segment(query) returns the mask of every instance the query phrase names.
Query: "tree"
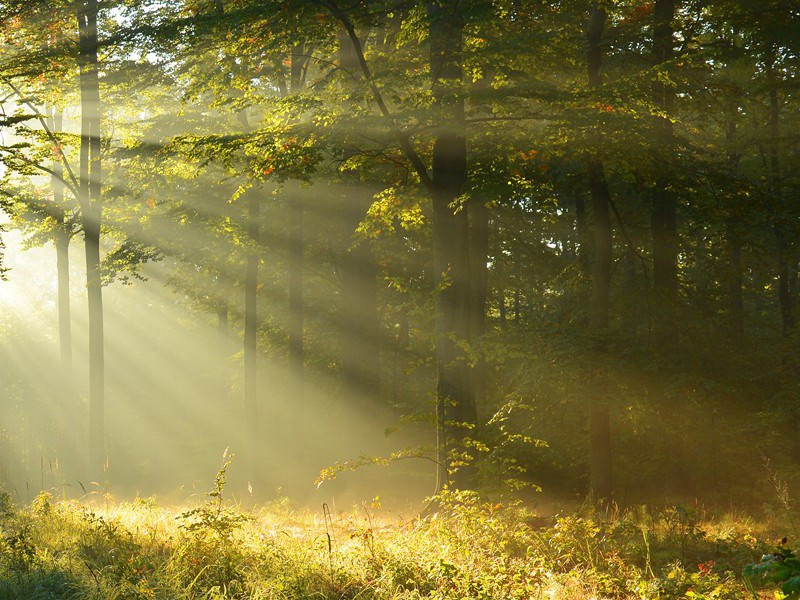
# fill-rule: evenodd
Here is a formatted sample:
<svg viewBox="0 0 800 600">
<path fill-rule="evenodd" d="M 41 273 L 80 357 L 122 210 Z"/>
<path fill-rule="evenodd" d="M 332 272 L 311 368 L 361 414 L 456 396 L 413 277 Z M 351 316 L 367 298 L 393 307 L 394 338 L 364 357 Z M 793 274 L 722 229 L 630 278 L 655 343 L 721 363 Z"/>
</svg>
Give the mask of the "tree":
<svg viewBox="0 0 800 600">
<path fill-rule="evenodd" d="M 101 192 L 102 181 L 101 160 L 101 107 L 98 65 L 98 4 L 96 0 L 84 0 L 77 6 L 77 18 L 79 34 L 79 58 L 81 107 L 80 199 L 85 245 L 89 318 L 89 426 L 90 468 L 95 477 L 100 477 L 103 471 L 105 458 L 104 448 L 105 438 L 104 429 L 105 373 L 103 305 L 101 276 L 100 241 L 102 215 Z"/>
</svg>

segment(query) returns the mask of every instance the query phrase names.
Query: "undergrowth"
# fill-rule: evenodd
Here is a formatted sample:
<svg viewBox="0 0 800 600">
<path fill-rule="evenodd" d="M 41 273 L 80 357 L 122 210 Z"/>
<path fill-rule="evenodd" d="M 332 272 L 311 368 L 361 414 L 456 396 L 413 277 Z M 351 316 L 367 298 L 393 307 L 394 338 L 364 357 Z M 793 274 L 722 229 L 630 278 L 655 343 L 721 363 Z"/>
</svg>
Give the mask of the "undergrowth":
<svg viewBox="0 0 800 600">
<path fill-rule="evenodd" d="M 775 591 L 793 558 L 791 540 L 781 545 L 782 555 L 773 551 L 773 537 L 781 534 L 784 522 L 756 523 L 743 516 L 712 517 L 695 508 L 679 507 L 658 510 L 642 506 L 623 511 L 583 512 L 542 519 L 519 504 L 482 502 L 476 494 L 448 492 L 440 496 L 429 516 L 401 518 L 383 510 L 377 503 L 342 513 L 296 511 L 284 500 L 245 513 L 223 500 L 224 468 L 206 502 L 182 511 L 158 506 L 154 499 L 97 505 L 55 500 L 44 492 L 28 508 L 14 508 L 6 497 L 0 501 L 0 599 L 114 598 L 413 599 L 539 599 L 546 600 L 653 599 L 735 600 L 782 597 Z"/>
</svg>

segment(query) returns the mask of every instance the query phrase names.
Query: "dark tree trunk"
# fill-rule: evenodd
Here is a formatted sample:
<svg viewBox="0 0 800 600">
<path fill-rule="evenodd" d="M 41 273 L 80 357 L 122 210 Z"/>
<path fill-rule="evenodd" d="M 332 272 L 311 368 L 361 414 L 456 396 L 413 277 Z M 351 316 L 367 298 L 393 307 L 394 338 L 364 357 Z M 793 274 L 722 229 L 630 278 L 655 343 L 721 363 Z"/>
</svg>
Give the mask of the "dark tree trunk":
<svg viewBox="0 0 800 600">
<path fill-rule="evenodd" d="M 577 254 L 582 278 L 588 277 L 590 266 L 590 245 L 588 232 L 589 230 L 587 212 L 585 199 L 582 195 L 578 194 L 574 198 L 575 210 L 575 225 L 578 241 L 578 249 Z"/>
<path fill-rule="evenodd" d="M 778 276 L 779 280 L 778 295 L 783 335 L 789 338 L 796 330 L 794 298 L 791 282 L 791 257 L 792 247 L 783 217 L 780 213 L 782 203 L 780 199 L 782 194 L 779 150 L 780 120 L 780 108 L 776 77 L 774 71 L 774 54 L 768 59 L 767 70 L 769 89 L 769 132 L 771 141 L 769 155 L 770 179 L 770 186 L 775 206 L 773 210 L 773 226 L 777 244 Z"/>
<path fill-rule="evenodd" d="M 298 409 L 302 404 L 302 384 L 304 369 L 304 296 L 303 279 L 304 257 L 304 211 L 300 194 L 295 193 L 289 197 L 289 260 L 288 267 L 289 289 L 289 361 L 293 395 L 292 402 L 297 404 Z M 296 192 L 300 190 L 295 188 Z"/>
<path fill-rule="evenodd" d="M 257 296 L 260 255 L 260 205 L 257 189 L 251 188 L 246 193 L 248 215 L 247 222 L 249 245 L 246 258 L 243 357 L 244 363 L 244 409 L 246 436 L 246 473 L 249 483 L 253 488 L 257 488 L 258 480 L 257 468 L 258 458 L 258 403 L 257 380 L 257 333 L 258 329 L 257 306 Z"/>
<path fill-rule="evenodd" d="M 97 0 L 86 0 L 80 3 L 78 10 L 80 84 L 81 106 L 80 197 L 84 233 L 87 279 L 89 344 L 89 466 L 92 476 L 98 481 L 102 480 L 105 460 L 104 439 L 104 338 L 103 307 L 100 265 L 101 194 L 101 115 L 98 68 Z"/>
<path fill-rule="evenodd" d="M 612 252 L 613 248 L 612 227 L 609 208 L 610 204 L 610 193 L 606 182 L 602 161 L 590 157 L 588 161 L 588 176 L 591 200 L 594 236 L 594 252 L 592 270 L 592 289 L 590 315 L 590 328 L 597 332 L 604 332 L 609 327 L 609 300 L 611 284 L 611 273 L 613 261 Z"/>
<path fill-rule="evenodd" d="M 486 393 L 486 363 L 482 345 L 486 327 L 486 313 L 488 270 L 489 234 L 489 218 L 488 209 L 483 201 L 473 199 L 468 203 L 469 227 L 469 254 L 470 268 L 469 283 L 470 289 L 469 320 L 469 334 L 477 353 L 477 359 L 471 370 L 472 384 L 474 396 L 474 403 L 478 406 L 484 400 Z"/>
<path fill-rule="evenodd" d="M 603 162 L 596 154 L 604 144 L 603 135 L 599 127 L 595 127 L 591 133 L 593 148 L 587 156 L 587 171 L 591 205 L 594 240 L 592 275 L 592 287 L 589 324 L 591 329 L 599 338 L 600 352 L 604 352 L 605 338 L 609 324 L 609 304 L 613 251 L 613 235 L 610 214 L 611 197 L 605 176 Z M 592 407 L 590 421 L 590 496 L 597 500 L 609 501 L 612 493 L 610 414 L 605 382 L 605 374 L 598 368 L 599 374 L 593 377 L 592 388 Z M 601 84 L 602 44 L 603 32 L 607 14 L 598 2 L 592 8 L 587 35 L 588 49 L 587 54 L 589 89 L 596 90 Z"/>
<path fill-rule="evenodd" d="M 742 240 L 738 230 L 739 225 L 736 218 L 729 217 L 727 225 L 727 236 L 729 255 L 728 299 L 729 307 L 729 325 L 731 333 L 735 338 L 742 335 L 744 331 L 744 307 L 742 286 L 743 280 L 741 260 Z M 734 99 L 728 105 L 727 125 L 728 161 L 731 178 L 735 180 L 736 172 L 741 155 L 735 149 L 736 139 L 738 104 Z M 731 211 L 735 210 L 737 198 L 734 192 L 732 196 Z"/>
<path fill-rule="evenodd" d="M 620 329 L 625 335 L 633 336 L 637 334 L 639 327 L 640 313 L 637 298 L 639 291 L 639 287 L 637 283 L 637 256 L 633 248 L 627 248 L 623 257 L 623 276 L 622 281 L 623 299 L 621 309 L 621 320 Z M 649 281 L 644 283 L 649 286 Z"/>
<path fill-rule="evenodd" d="M 369 242 L 354 238 L 354 233 L 372 202 L 373 196 L 354 185 L 345 187 L 342 212 L 342 232 L 344 247 L 341 261 L 340 356 L 343 380 L 349 392 L 353 394 L 362 409 L 369 412 L 375 410 L 380 386 L 378 295 L 377 279 L 379 270 Z M 355 47 L 344 30 L 339 31 L 339 60 L 342 67 L 352 74 L 359 73 L 358 57 Z"/>
<path fill-rule="evenodd" d="M 216 312 L 217 316 L 217 324 L 219 340 L 221 347 L 226 341 L 228 336 L 229 316 L 228 306 L 226 302 L 222 304 L 218 305 Z"/>
<path fill-rule="evenodd" d="M 64 185 L 61 180 L 63 173 L 62 157 L 58 156 L 53 160 L 53 170 L 52 185 L 54 197 L 54 202 L 60 221 L 55 240 L 57 259 L 57 288 L 60 353 L 63 375 L 67 380 L 67 386 L 71 390 L 72 364 L 72 348 L 70 290 L 69 249 L 71 237 L 70 227 L 64 204 Z M 58 109 L 54 109 L 52 123 L 54 133 L 61 133 L 63 126 L 63 113 Z"/>
<path fill-rule="evenodd" d="M 742 288 L 743 277 L 742 272 L 741 256 L 742 246 L 741 239 L 731 225 L 728 231 L 729 255 L 729 305 L 730 325 L 731 333 L 735 336 L 742 336 L 744 329 L 744 306 Z"/>
<path fill-rule="evenodd" d="M 374 411 L 379 391 L 379 327 L 377 309 L 377 285 L 378 267 L 368 242 L 360 240 L 354 241 L 352 235 L 360 219 L 347 210 L 351 218 L 345 218 L 345 239 L 353 244 L 344 251 L 340 265 L 341 269 L 341 363 L 343 380 L 349 391 L 354 394 L 359 405 L 366 411 Z M 351 209 L 360 192 L 351 188 L 345 200 Z"/>
<path fill-rule="evenodd" d="M 469 342 L 469 231 L 467 210 L 454 211 L 451 205 L 465 190 L 467 154 L 465 135 L 464 102 L 458 95 L 463 77 L 461 58 L 464 22 L 458 3 L 452 0 L 432 1 L 427 3 L 430 22 L 430 56 L 434 103 L 441 116 L 433 148 L 431 187 L 433 207 L 434 284 L 438 292 L 435 299 L 435 331 L 438 372 L 438 385 L 439 461 L 443 466 L 450 463 L 449 451 L 464 452 L 465 425 L 475 425 L 477 418 L 468 365 L 458 342 Z M 440 473 L 440 485 L 447 481 L 459 489 L 472 486 L 472 470 L 461 467 L 454 473 Z"/>
<path fill-rule="evenodd" d="M 71 324 L 69 253 L 70 239 L 70 234 L 63 222 L 56 235 L 58 306 L 58 319 L 61 363 L 64 376 L 67 380 L 67 385 L 71 389 L 72 359 L 72 347 Z"/>
<path fill-rule="evenodd" d="M 676 317 L 678 284 L 677 258 L 678 254 L 677 223 L 677 201 L 674 193 L 670 188 L 670 181 L 665 178 L 658 178 L 652 192 L 651 227 L 652 234 L 654 325 L 656 342 L 661 346 L 672 346 L 677 340 L 677 321 Z M 654 19 L 653 56 L 656 64 L 660 65 L 672 60 L 674 52 L 674 35 L 672 22 L 675 16 L 676 0 L 656 0 L 654 6 Z M 663 171 L 673 152 L 674 146 L 673 126 L 669 118 L 659 118 L 654 131 L 656 143 L 655 159 L 657 172 Z M 670 84 L 659 80 L 653 84 L 653 104 L 668 115 L 674 110 L 675 93 Z"/>
</svg>

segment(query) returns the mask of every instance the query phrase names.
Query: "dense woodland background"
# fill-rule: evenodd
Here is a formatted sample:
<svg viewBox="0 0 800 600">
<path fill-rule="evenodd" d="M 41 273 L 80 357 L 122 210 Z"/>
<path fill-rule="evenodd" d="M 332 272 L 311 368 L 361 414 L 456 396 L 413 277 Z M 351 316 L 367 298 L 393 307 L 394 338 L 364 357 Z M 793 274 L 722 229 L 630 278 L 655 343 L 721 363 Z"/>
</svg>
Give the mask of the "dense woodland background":
<svg viewBox="0 0 800 600">
<path fill-rule="evenodd" d="M 794 0 L 636 0 L 543 2 L 530 0 L 285 0 L 3 0 L 0 4 L 1 154 L 6 280 L 0 283 L 1 475 L 22 501 L 51 486 L 79 496 L 93 484 L 123 493 L 171 492 L 210 479 L 226 446 L 237 454 L 230 473 L 239 493 L 263 498 L 286 492 L 302 500 L 319 488 L 421 498 L 445 486 L 476 489 L 491 497 L 542 487 L 547 497 L 635 502 L 698 499 L 722 505 L 760 507 L 766 497 L 790 495 L 800 464 L 800 357 L 798 343 L 800 5 Z"/>
</svg>

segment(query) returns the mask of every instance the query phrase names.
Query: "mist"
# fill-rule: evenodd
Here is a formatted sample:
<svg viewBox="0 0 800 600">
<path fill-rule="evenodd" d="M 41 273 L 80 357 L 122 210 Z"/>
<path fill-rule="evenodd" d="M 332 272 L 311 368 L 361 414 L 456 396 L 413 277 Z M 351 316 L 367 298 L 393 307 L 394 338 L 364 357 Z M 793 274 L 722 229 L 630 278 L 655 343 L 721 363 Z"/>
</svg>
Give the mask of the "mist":
<svg viewBox="0 0 800 600">
<path fill-rule="evenodd" d="M 797 4 L 789 0 L 609 2 L 246 0 L 0 0 L 0 526 L 0 589 L 22 599 L 51 584 L 63 597 L 396 598 L 737 598 L 780 590 L 787 599 L 800 594 L 794 554 L 800 470 L 799 350 L 800 214 Z"/>
</svg>

